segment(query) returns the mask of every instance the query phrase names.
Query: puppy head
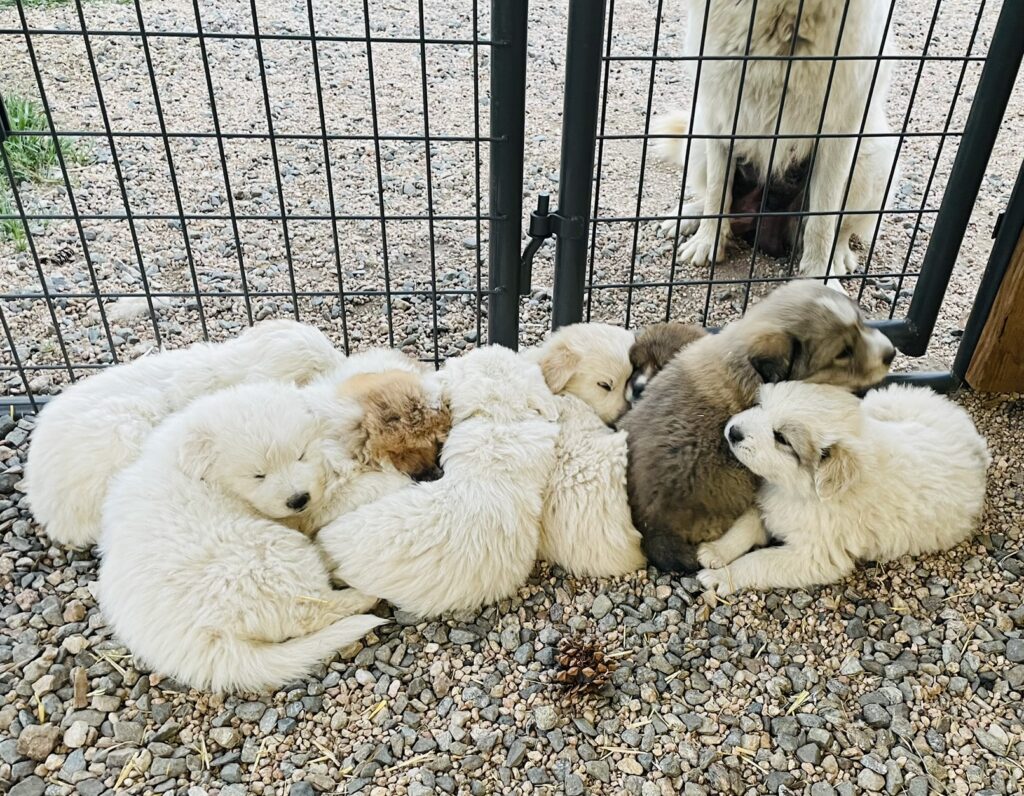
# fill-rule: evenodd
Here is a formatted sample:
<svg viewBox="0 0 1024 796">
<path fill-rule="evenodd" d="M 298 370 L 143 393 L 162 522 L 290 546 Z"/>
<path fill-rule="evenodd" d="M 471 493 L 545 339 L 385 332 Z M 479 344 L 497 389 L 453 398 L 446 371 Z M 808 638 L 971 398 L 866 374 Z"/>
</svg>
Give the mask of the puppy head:
<svg viewBox="0 0 1024 796">
<path fill-rule="evenodd" d="M 439 374 L 444 394 L 451 409 L 452 419 L 456 424 L 472 417 L 481 417 L 502 423 L 513 423 L 540 417 L 548 421 L 558 420 L 558 402 L 546 384 L 540 368 L 527 358 L 499 345 L 493 345 L 475 349 L 462 356 L 448 360 Z"/>
<path fill-rule="evenodd" d="M 611 423 L 629 407 L 626 394 L 632 369 L 630 362 L 630 349 L 636 339 L 632 332 L 612 325 L 595 323 L 581 323 L 564 327 L 555 332 L 537 349 L 528 353 L 540 366 L 549 389 L 555 394 L 572 394 L 592 407 L 605 423 Z"/>
<path fill-rule="evenodd" d="M 887 373 L 895 355 L 895 347 L 882 333 L 866 326 L 864 315 L 854 301 L 844 295 L 817 282 L 801 280 L 778 288 L 749 311 L 746 317 L 725 328 L 730 340 L 740 342 L 732 350 L 741 350 L 763 383 L 801 380 L 838 386 L 855 391 L 877 384 Z"/>
<path fill-rule="evenodd" d="M 743 465 L 769 483 L 805 495 L 815 495 L 822 501 L 839 496 L 856 481 L 858 472 L 857 440 L 860 424 L 860 400 L 841 388 L 796 382 L 762 386 L 758 405 L 731 418 L 726 425 L 724 434 L 731 451 Z"/>
<path fill-rule="evenodd" d="M 439 464 L 440 451 L 451 427 L 451 413 L 440 399 L 439 392 L 426 382 L 430 377 L 401 370 L 389 370 L 377 373 L 362 373 L 347 379 L 339 388 L 339 395 L 354 398 L 362 408 L 361 430 L 363 435 L 361 458 L 370 463 L 387 464 L 417 480 L 437 480 L 442 474 Z"/>
<path fill-rule="evenodd" d="M 256 383 L 225 390 L 203 399 L 190 407 L 189 421 L 178 441 L 178 465 L 186 475 L 206 482 L 249 505 L 259 514 L 274 519 L 281 519 L 300 514 L 322 498 L 328 470 L 321 443 L 321 428 L 300 390 L 284 384 Z"/>
<path fill-rule="evenodd" d="M 706 330 L 697 325 L 678 322 L 655 323 L 645 328 L 637 337 L 630 349 L 629 355 L 632 371 L 626 393 L 627 400 L 632 404 L 638 401 L 650 380 L 684 347 L 707 334 Z"/>
</svg>

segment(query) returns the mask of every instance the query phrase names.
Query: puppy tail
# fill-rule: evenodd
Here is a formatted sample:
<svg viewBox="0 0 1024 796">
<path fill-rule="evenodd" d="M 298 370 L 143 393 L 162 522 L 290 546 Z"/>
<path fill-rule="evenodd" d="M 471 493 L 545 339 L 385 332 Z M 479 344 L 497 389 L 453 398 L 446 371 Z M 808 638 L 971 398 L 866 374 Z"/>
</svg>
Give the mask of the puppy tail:
<svg viewBox="0 0 1024 796">
<path fill-rule="evenodd" d="M 697 551 L 696 546 L 683 541 L 674 534 L 649 534 L 644 535 L 642 547 L 650 563 L 662 571 L 692 574 L 701 569 L 697 559 Z"/>
<path fill-rule="evenodd" d="M 351 644 L 388 620 L 372 615 L 353 615 L 337 621 L 315 632 L 283 642 L 264 642 L 249 640 L 237 640 L 230 644 L 222 661 L 222 677 L 215 676 L 212 686 L 215 691 L 255 691 L 277 688 L 288 682 L 304 677 L 318 664 L 332 656 L 337 651 Z"/>
<path fill-rule="evenodd" d="M 690 132 L 690 114 L 683 110 L 675 110 L 659 116 L 652 120 L 650 134 L 656 136 L 660 135 L 685 136 Z M 676 164 L 683 167 L 687 142 L 685 138 L 655 138 L 651 147 L 652 154 L 659 159 Z"/>
</svg>

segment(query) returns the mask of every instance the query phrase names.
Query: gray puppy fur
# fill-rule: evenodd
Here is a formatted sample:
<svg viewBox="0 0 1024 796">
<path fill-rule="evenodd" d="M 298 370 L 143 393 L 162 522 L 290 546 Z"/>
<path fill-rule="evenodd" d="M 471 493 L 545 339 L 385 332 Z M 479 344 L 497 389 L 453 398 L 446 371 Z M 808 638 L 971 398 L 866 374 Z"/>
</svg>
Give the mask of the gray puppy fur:
<svg viewBox="0 0 1024 796">
<path fill-rule="evenodd" d="M 633 521 L 643 535 L 644 552 L 653 564 L 662 570 L 690 572 L 697 571 L 696 545 L 719 537 L 754 503 L 755 477 L 731 456 L 722 431 L 729 417 L 754 405 L 761 384 L 795 380 L 832 384 L 856 391 L 878 383 L 886 374 L 896 351 L 881 332 L 865 327 L 863 314 L 850 298 L 817 282 L 799 281 L 780 287 L 716 335 L 708 335 L 683 348 L 648 387 L 643 398 L 617 425 L 628 432 L 629 459 L 627 485 Z"/>
</svg>

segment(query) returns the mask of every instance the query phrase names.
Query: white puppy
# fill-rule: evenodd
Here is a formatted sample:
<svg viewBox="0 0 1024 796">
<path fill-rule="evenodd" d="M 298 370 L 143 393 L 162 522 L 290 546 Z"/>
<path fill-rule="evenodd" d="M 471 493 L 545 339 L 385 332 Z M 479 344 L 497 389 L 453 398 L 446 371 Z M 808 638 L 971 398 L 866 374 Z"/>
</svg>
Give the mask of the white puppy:
<svg viewBox="0 0 1024 796">
<path fill-rule="evenodd" d="M 627 394 L 633 369 L 629 354 L 635 342 L 635 333 L 608 324 L 582 323 L 560 328 L 542 345 L 523 354 L 540 365 L 550 389 L 558 396 L 559 432 L 555 466 L 545 492 L 538 556 L 578 576 L 619 576 L 644 567 L 640 533 L 632 524 L 626 489 L 627 442 L 625 432 L 617 432 L 605 425 L 618 417 L 628 407 Z"/>
<path fill-rule="evenodd" d="M 158 423 L 200 396 L 241 382 L 268 380 L 304 383 L 337 367 L 345 359 L 319 330 L 287 319 L 259 323 L 233 340 L 217 344 L 198 343 L 185 349 L 159 353 L 120 365 L 69 386 L 42 411 L 31 439 L 27 467 L 28 497 L 34 514 L 52 540 L 74 547 L 95 543 L 99 534 L 101 508 L 111 477 L 136 458 L 146 438 Z"/>
<path fill-rule="evenodd" d="M 146 442 L 138 459 L 115 477 L 103 510 L 99 599 L 103 613 L 115 631 L 139 659 L 156 670 L 195 687 L 217 691 L 273 688 L 306 674 L 313 666 L 383 622 L 378 616 L 357 615 L 373 606 L 375 600 L 353 590 L 332 591 L 328 572 L 313 542 L 279 522 L 312 509 L 322 497 L 329 470 L 322 446 L 323 429 L 302 391 L 292 385 L 266 383 L 239 386 L 199 399 L 156 429 Z"/>
<path fill-rule="evenodd" d="M 338 518 L 320 531 L 317 541 L 336 566 L 335 576 L 352 587 L 385 599 L 405 611 L 424 617 L 455 610 L 471 610 L 514 593 L 529 575 L 536 557 L 542 494 L 554 464 L 557 408 L 538 367 L 508 350 L 496 346 L 477 349 L 447 363 L 440 375 L 454 425 L 440 455 L 444 475 L 434 482 L 414 484 Z"/>
<path fill-rule="evenodd" d="M 986 472 L 990 458 L 985 444 L 965 410 L 927 389 L 894 385 L 868 394 L 863 402 L 838 387 L 789 382 L 763 386 L 759 405 L 732 418 L 724 430 L 729 445 L 739 461 L 764 480 L 756 508 L 743 515 L 723 537 L 700 547 L 697 558 L 705 568 L 698 575 L 701 583 L 723 595 L 739 589 L 795 588 L 834 582 L 852 572 L 858 560 L 888 561 L 899 557 L 945 550 L 971 536 L 984 505 Z M 765 544 L 770 536 L 784 544 L 747 553 L 754 546 Z"/>
<path fill-rule="evenodd" d="M 549 387 L 555 395 L 573 394 L 590 405 L 605 423 L 612 423 L 629 407 L 626 393 L 632 373 L 629 352 L 635 340 L 634 333 L 620 327 L 599 323 L 580 323 L 563 327 L 552 334 L 540 346 L 523 352 L 524 357 L 539 364 Z"/>
<path fill-rule="evenodd" d="M 687 30 L 684 48 L 692 80 L 696 75 L 697 55 L 712 56 L 701 63 L 691 134 L 712 137 L 664 139 L 656 151 L 685 168 L 694 199 L 683 207 L 683 216 L 704 216 L 699 220 L 666 223 L 693 237 L 680 244 L 680 260 L 698 266 L 721 260 L 733 235 L 754 233 L 753 218 L 719 218 L 719 213 L 761 213 L 765 181 L 771 164 L 771 212 L 803 211 L 804 186 L 809 192 L 809 215 L 803 228 L 800 272 L 806 277 L 853 272 L 858 260 L 850 247 L 851 235 L 870 242 L 886 203 L 885 191 L 896 155 L 896 138 L 891 136 L 885 110 L 891 71 L 889 60 L 880 61 L 889 3 L 876 0 L 761 0 L 757 3 L 717 0 L 686 0 Z M 800 244 L 799 230 L 792 216 L 762 216 L 758 241 L 770 253 Z M 691 130 L 689 113 L 680 111 L 654 121 L 653 134 L 686 136 Z M 839 219 L 839 238 L 835 235 L 839 209 L 856 213 Z M 814 157 L 809 185 L 805 170 Z M 744 63 L 745 52 L 756 57 Z M 856 139 L 862 128 L 868 137 Z"/>
</svg>

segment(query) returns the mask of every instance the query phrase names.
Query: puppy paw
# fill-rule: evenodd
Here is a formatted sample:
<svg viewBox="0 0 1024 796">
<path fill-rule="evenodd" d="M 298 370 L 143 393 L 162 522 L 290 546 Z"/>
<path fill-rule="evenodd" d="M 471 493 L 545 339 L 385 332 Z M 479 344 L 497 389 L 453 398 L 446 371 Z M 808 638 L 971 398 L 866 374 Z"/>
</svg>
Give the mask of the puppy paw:
<svg viewBox="0 0 1024 796">
<path fill-rule="evenodd" d="M 679 262 L 699 267 L 706 266 L 724 259 L 728 240 L 728 232 L 724 225 L 720 230 L 716 229 L 716 223 L 703 223 L 693 236 L 679 246 Z"/>
<path fill-rule="evenodd" d="M 707 569 L 720 569 L 726 566 L 729 562 L 721 553 L 716 545 L 712 542 L 708 542 L 700 545 L 697 550 L 697 559 L 701 566 Z"/>
<path fill-rule="evenodd" d="M 702 569 L 696 576 L 699 582 L 708 590 L 712 591 L 720 596 L 724 596 L 734 593 L 735 589 L 732 584 L 727 569 Z"/>
</svg>

